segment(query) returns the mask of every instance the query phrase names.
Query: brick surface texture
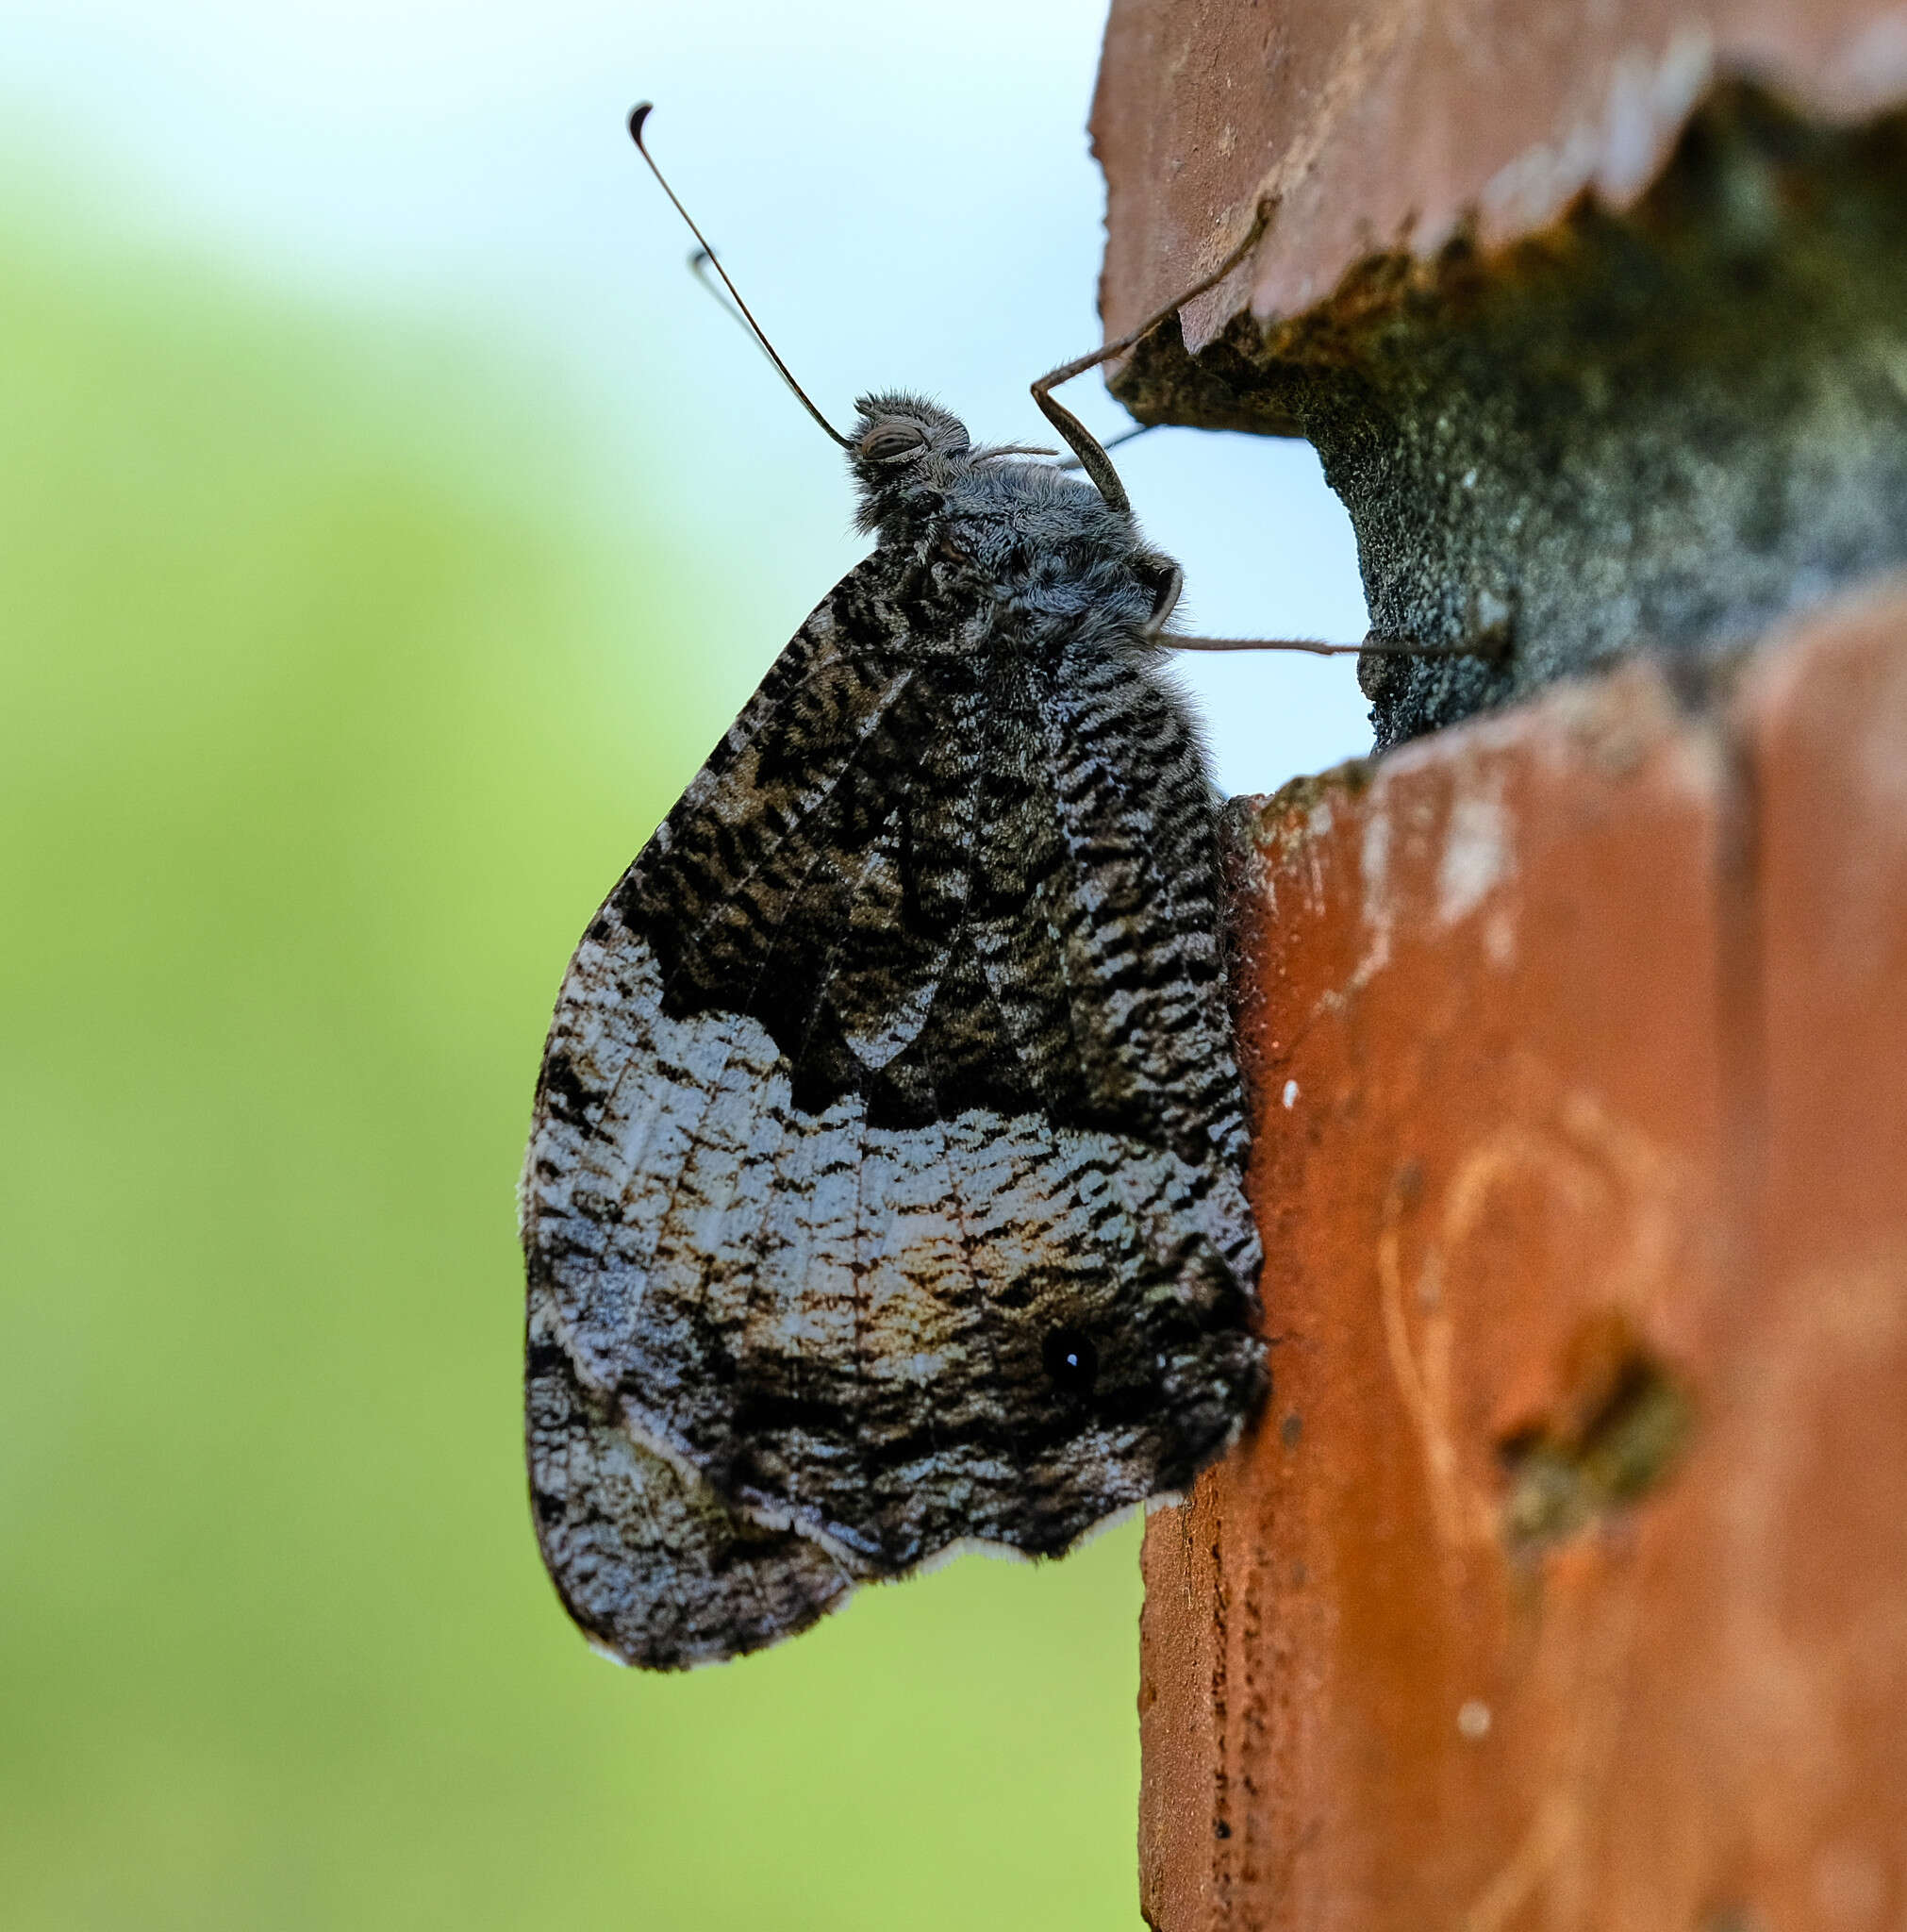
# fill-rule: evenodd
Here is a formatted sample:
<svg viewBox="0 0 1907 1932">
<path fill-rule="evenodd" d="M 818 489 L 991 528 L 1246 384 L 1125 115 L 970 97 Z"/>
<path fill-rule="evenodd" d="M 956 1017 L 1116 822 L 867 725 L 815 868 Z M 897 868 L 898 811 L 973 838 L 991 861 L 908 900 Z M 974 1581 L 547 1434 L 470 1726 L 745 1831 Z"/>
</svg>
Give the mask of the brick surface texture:
<svg viewBox="0 0 1907 1932">
<path fill-rule="evenodd" d="M 1892 584 L 1834 607 L 1767 646 L 1727 704 L 1692 715 L 1640 664 L 1232 810 L 1229 839 L 1276 1389 L 1254 1437 L 1147 1528 L 1142 1681 L 1141 1891 L 1161 1931 L 1770 1932 L 1907 1924 L 1907 586 Z"/>
<path fill-rule="evenodd" d="M 1611 0 L 1566 7 L 1521 0 L 1113 0 L 1091 126 L 1108 187 L 1108 245 L 1100 295 L 1108 338 L 1120 334 L 1205 274 L 1245 232 L 1261 197 L 1278 202 L 1277 221 L 1249 264 L 1183 314 L 1187 343 L 1196 350 L 1248 307 L 1260 319 L 1293 316 L 1322 301 L 1362 258 L 1392 249 L 1426 258 L 1460 230 L 1488 248 L 1549 225 L 1585 189 L 1610 207 L 1624 207 L 1652 181 L 1692 108 L 1717 79 L 1752 76 L 1818 117 L 1855 121 L 1907 97 L 1907 21 L 1874 0 Z"/>
</svg>

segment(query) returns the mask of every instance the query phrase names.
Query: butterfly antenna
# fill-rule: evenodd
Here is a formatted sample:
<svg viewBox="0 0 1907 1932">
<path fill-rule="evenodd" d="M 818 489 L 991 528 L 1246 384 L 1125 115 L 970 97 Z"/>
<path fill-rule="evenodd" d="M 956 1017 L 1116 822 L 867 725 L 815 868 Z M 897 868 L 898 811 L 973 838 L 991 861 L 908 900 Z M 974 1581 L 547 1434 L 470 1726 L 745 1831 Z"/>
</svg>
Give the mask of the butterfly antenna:
<svg viewBox="0 0 1907 1932">
<path fill-rule="evenodd" d="M 642 102 L 632 110 L 628 124 L 631 139 L 670 201 L 700 244 L 701 254 L 693 264 L 700 277 L 704 261 L 719 276 L 740 320 L 804 409 L 830 439 L 842 448 L 853 448 L 851 441 L 833 426 L 805 393 L 771 344 L 696 223 L 674 192 L 644 143 L 643 127 L 654 103 Z"/>
<path fill-rule="evenodd" d="M 698 248 L 688 257 L 688 265 L 699 284 L 729 317 L 749 335 L 750 339 L 757 347 L 761 346 L 748 322 L 718 282 L 709 273 L 714 258 L 706 248 Z"/>
<path fill-rule="evenodd" d="M 1259 203 L 1247 234 L 1212 271 L 1129 333 L 1048 373 L 1030 387 L 1035 403 L 1073 451 L 1079 464 L 1111 507 L 1123 512 L 1130 509 L 1130 500 L 1103 447 L 1078 418 L 1052 395 L 1053 389 L 1133 347 L 1153 329 L 1174 317 L 1184 305 L 1218 285 L 1244 260 L 1268 230 L 1277 208 L 1275 199 Z"/>
</svg>

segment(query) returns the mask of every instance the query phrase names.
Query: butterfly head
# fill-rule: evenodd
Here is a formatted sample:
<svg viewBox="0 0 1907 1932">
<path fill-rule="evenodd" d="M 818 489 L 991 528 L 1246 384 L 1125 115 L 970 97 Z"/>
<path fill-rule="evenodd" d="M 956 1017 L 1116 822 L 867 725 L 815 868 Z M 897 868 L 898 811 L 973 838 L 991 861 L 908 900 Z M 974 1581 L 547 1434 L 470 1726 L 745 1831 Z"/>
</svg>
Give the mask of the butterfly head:
<svg viewBox="0 0 1907 1932">
<path fill-rule="evenodd" d="M 873 529 L 904 518 L 910 510 L 932 512 L 967 465 L 971 446 L 968 429 L 952 414 L 927 400 L 902 392 L 865 396 L 858 401 L 855 429 L 850 440 L 849 461 L 861 499 L 857 520 L 863 529 Z"/>
</svg>

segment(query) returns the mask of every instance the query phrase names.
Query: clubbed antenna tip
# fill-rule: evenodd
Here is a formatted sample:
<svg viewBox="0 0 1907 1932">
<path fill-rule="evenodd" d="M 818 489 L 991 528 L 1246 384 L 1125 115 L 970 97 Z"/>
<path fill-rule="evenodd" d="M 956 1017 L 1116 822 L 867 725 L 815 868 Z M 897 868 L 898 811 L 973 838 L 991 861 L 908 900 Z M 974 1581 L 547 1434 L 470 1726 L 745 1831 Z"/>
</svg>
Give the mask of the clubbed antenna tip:
<svg viewBox="0 0 1907 1932">
<path fill-rule="evenodd" d="M 720 277 L 748 328 L 787 385 L 820 427 L 841 448 L 853 448 L 852 441 L 833 426 L 801 388 L 766 336 L 712 248 L 647 149 L 642 134 L 654 104 L 645 100 L 634 106 L 628 118 L 628 131 L 639 154 L 700 245 L 703 258 Z"/>
</svg>

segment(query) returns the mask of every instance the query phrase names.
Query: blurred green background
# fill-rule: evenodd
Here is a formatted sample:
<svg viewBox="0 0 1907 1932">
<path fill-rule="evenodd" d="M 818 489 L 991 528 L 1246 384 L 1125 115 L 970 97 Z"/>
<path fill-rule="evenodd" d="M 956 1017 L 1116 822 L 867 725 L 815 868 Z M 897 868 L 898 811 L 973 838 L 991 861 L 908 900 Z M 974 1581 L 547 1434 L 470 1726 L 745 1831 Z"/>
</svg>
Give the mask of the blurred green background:
<svg viewBox="0 0 1907 1932">
<path fill-rule="evenodd" d="M 535 1065 L 558 975 L 586 918 L 729 719 L 736 670 L 699 646 L 694 558 L 656 568 L 654 516 L 602 473 L 593 438 L 517 370 L 420 328 L 381 328 L 162 248 L 95 250 L 25 219 L 0 225 L 0 545 L 4 545 L 0 1162 L 6 1233 L 0 1341 L 0 1835 L 8 1927 L 1043 1927 L 1135 1925 L 1136 1525 L 1037 1570 L 976 1558 L 860 1599 L 792 1645 L 720 1670 L 650 1680 L 600 1662 L 571 1630 L 541 1574 L 527 1519 L 519 1447 L 520 1280 L 511 1200 Z"/>
</svg>

